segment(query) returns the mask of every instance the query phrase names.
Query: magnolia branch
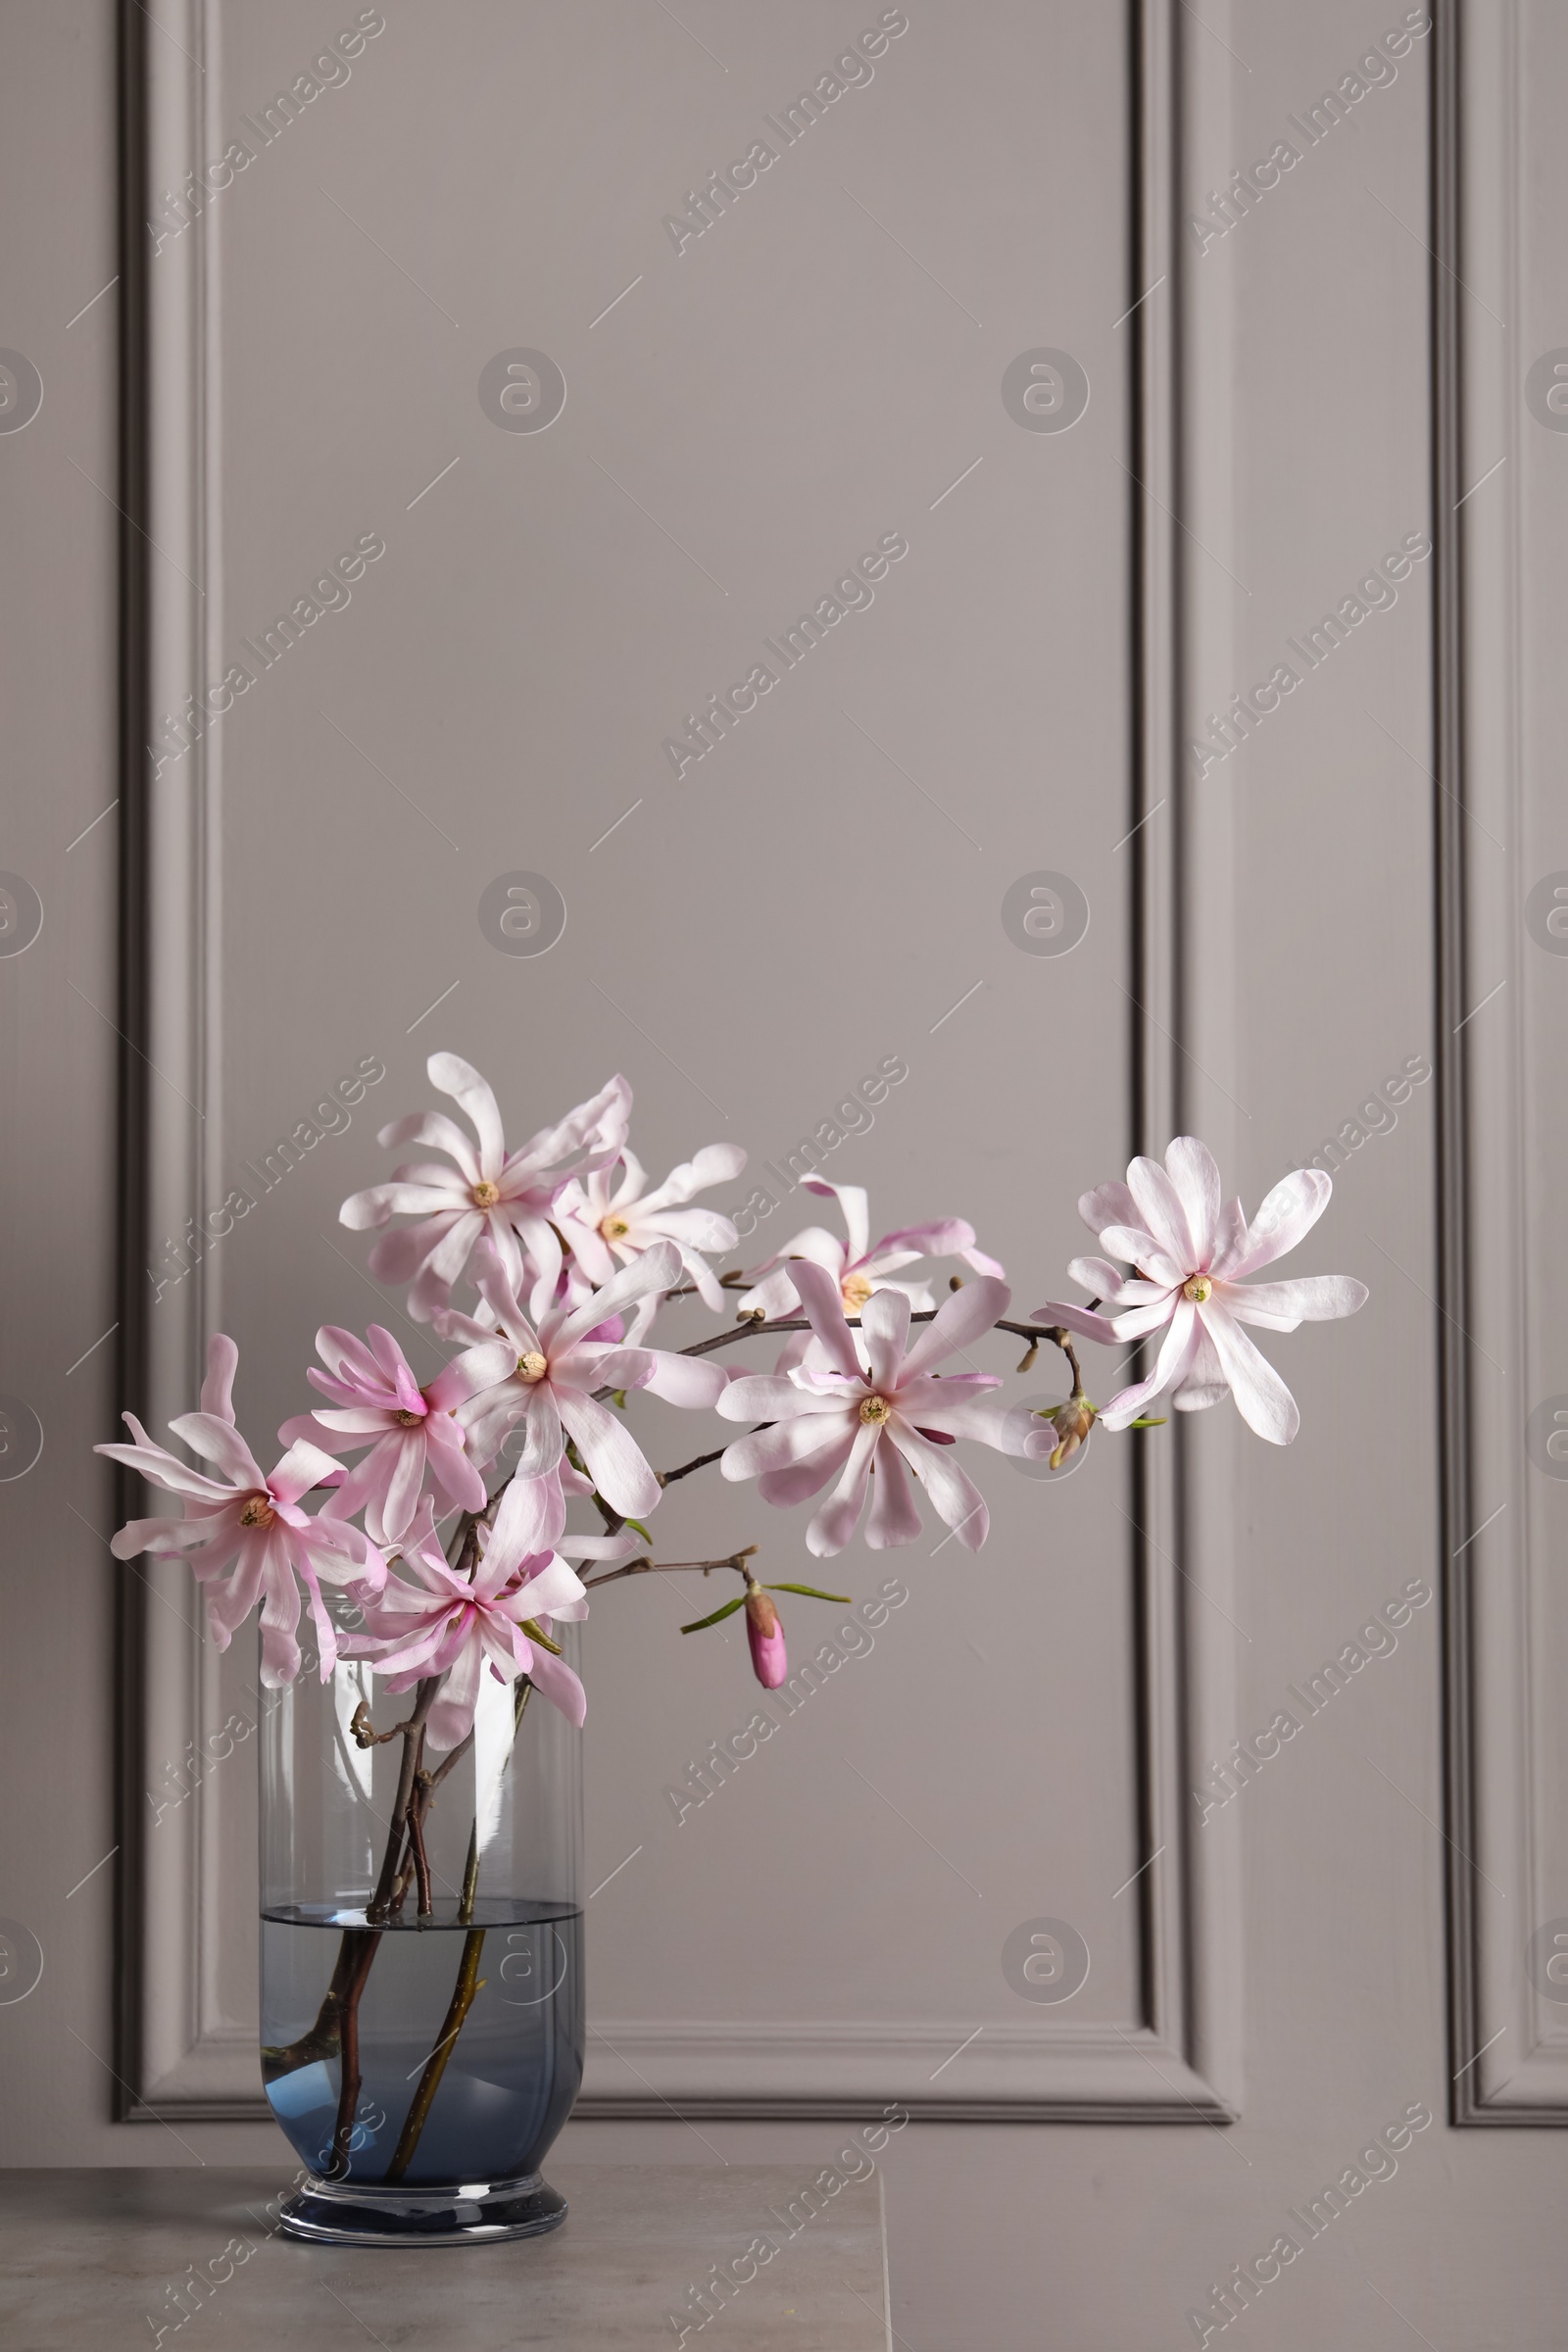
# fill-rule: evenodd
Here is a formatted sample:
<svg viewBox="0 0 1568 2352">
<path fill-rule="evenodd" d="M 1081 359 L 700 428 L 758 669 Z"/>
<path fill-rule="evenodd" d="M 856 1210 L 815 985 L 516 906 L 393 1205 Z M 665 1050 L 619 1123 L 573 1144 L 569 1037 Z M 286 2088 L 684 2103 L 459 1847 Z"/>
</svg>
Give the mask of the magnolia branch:
<svg viewBox="0 0 1568 2352">
<path fill-rule="evenodd" d="M 585 1583 L 584 1590 L 589 1592 L 626 1577 L 648 1573 L 663 1574 L 691 1570 L 708 1574 L 716 1569 L 732 1568 L 744 1576 L 749 1573 L 746 1564 L 760 1548 L 754 1544 L 724 1557 L 691 1562 L 657 1562 L 647 1555 L 642 1555 L 601 1573 Z"/>
<path fill-rule="evenodd" d="M 691 1357 L 706 1356 L 742 1338 L 809 1331 L 814 1328 L 805 1316 L 766 1320 L 758 1309 L 739 1318 L 735 1327 L 676 1351 Z M 1065 1326 L 1042 1326 L 999 1318 L 993 1327 L 1028 1341 L 1029 1348 L 1017 1371 L 1030 1369 L 1040 1345 L 1047 1340 L 1058 1348 L 1071 1365 L 1075 1393 L 1081 1391 L 1083 1377 Z M 931 1322 L 939 1310 L 933 1309 L 912 1313 L 910 1323 Z M 846 1322 L 851 1329 L 860 1329 L 860 1317 L 847 1315 Z"/>
</svg>

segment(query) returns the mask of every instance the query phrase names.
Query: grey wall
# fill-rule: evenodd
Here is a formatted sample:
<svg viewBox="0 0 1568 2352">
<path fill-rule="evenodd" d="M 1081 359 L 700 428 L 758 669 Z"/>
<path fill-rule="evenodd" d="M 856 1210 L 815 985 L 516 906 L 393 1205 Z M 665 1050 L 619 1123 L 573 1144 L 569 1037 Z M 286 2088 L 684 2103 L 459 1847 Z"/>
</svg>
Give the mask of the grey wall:
<svg viewBox="0 0 1568 2352">
<path fill-rule="evenodd" d="M 1450 476 L 1434 493 L 1426 37 L 1246 219 L 1150 297 L 1196 321 L 1167 377 L 1205 404 L 1184 420 L 1175 540 L 1191 734 L 1390 551 L 1426 532 L 1466 593 L 1470 767 L 1433 730 L 1435 557 L 1421 562 L 1242 748 L 1150 817 L 1144 897 L 1113 845 L 1166 788 L 1138 779 L 1131 725 L 1126 33 L 1119 11 L 914 11 L 880 67 L 722 221 L 678 257 L 658 225 L 854 28 L 826 8 L 388 14 L 387 30 L 217 206 L 199 644 L 250 634 L 361 530 L 386 537 L 350 606 L 267 673 L 188 774 L 207 795 L 209 863 L 173 904 L 215 922 L 170 943 L 216 1017 L 186 1041 L 210 1130 L 170 1185 L 210 1182 L 365 1054 L 388 1067 L 207 1276 L 202 1305 L 246 1350 L 242 1410 L 259 1428 L 296 1407 L 315 1322 L 377 1312 L 335 1204 L 380 1171 L 372 1128 L 423 1097 L 422 1054 L 440 1044 L 497 1072 L 515 1119 L 575 1099 L 613 1065 L 642 1104 L 639 1147 L 652 1165 L 731 1134 L 770 1156 L 822 1115 L 864 1061 L 904 1055 L 910 1075 L 829 1172 L 869 1182 L 888 1220 L 961 1210 L 1019 1277 L 1021 1304 L 1055 1288 L 1080 1184 L 1112 1171 L 1151 1033 L 1127 1013 L 1150 906 L 1180 944 L 1172 1097 L 1252 1200 L 1339 1134 L 1345 1163 L 1301 1268 L 1355 1271 L 1374 1297 L 1358 1320 L 1271 1344 L 1303 1410 L 1290 1453 L 1238 1442 L 1219 1414 L 1196 1432 L 1181 1508 L 1166 1498 L 1190 1584 L 1127 1536 L 1141 1506 L 1108 1444 L 1060 1492 L 983 1475 L 998 1517 L 979 1560 L 854 1554 L 847 1590 L 901 1571 L 911 1588 L 876 1651 L 820 1695 L 821 1715 L 679 1829 L 661 1793 L 690 1754 L 740 1720 L 750 1690 L 736 1654 L 672 1637 L 680 1613 L 657 1592 L 593 1626 L 589 1884 L 645 1850 L 595 1906 L 592 2002 L 682 2064 L 669 2029 L 696 2022 L 736 2034 L 734 2097 L 756 2087 L 760 2019 L 874 2049 L 1015 2024 L 996 1955 L 1031 1913 L 1080 1918 L 1097 1954 L 1082 2007 L 1103 2038 L 1152 2032 L 1143 1972 L 1163 1938 L 1192 1936 L 1191 2001 L 1224 1987 L 1246 2074 L 1176 2029 L 1165 2062 L 1241 2107 L 1241 2121 L 925 2120 L 884 2159 L 896 2327 L 915 2352 L 949 2343 L 1193 2339 L 1183 2317 L 1412 2101 L 1438 2119 L 1247 2314 L 1259 2342 L 1383 2347 L 1410 2324 L 1436 2343 L 1546 2346 L 1558 2335 L 1560 2137 L 1447 2122 L 1563 2120 L 1551 2008 L 1519 1962 L 1535 1928 L 1566 1909 L 1550 1841 L 1557 1489 L 1521 1444 L 1527 1412 L 1568 1384 L 1545 1322 L 1518 1311 L 1549 1280 L 1560 962 L 1521 917 L 1529 889 L 1563 860 L 1549 746 L 1557 436 L 1522 402 L 1521 378 L 1561 334 L 1532 225 L 1562 65 L 1544 12 L 1473 19 L 1464 83 L 1491 209 L 1472 195 L 1455 344 L 1473 371 Z M 7 590 L 18 683 L 2 863 L 46 906 L 38 941 L 1 974 L 15 1207 L 1 1387 L 35 1410 L 44 1453 L 5 1487 L 12 1781 L 39 1792 L 13 1816 L 1 1907 L 39 1939 L 45 1976 L 26 2003 L 0 2008 L 7 2161 L 131 2164 L 270 2156 L 270 2128 L 209 2120 L 244 2058 L 246 1791 L 203 1800 L 165 1888 L 218 1848 L 229 1892 L 154 1920 L 126 1955 L 168 2036 L 171 2126 L 114 2123 L 116 1877 L 108 1484 L 87 1466 L 116 1405 L 113 29 L 104 10 L 17 11 L 16 85 L 33 92 L 0 164 L 28 228 L 1 340 L 24 350 L 46 384 L 24 434 L 0 439 L 0 488 L 24 558 Z M 1193 1827 L 1141 1913 L 1110 1892 L 1143 1858 L 1134 1592 L 1183 1596 L 1167 1657 L 1217 1758 L 1412 1579 L 1436 1596 L 1222 1816 Z M 1382 28 L 1338 5 L 1180 12 L 1190 210 L 1350 70 Z M 659 742 L 883 530 L 907 532 L 878 599 L 678 786 Z M 826 2119 L 578 2120 L 576 2160 L 796 2160 L 809 2178 L 843 2134 Z M 218 11 L 206 108 L 226 121 L 302 68 L 329 24 L 307 7 Z M 1079 353 L 1095 395 L 1059 440 L 1019 430 L 997 396 L 1016 353 L 1056 343 Z M 570 908 L 566 933 L 538 961 L 498 955 L 474 904 L 494 874 L 543 870 Z M 1020 872 L 1060 867 L 1095 906 L 1069 958 L 1017 955 L 998 904 Z M 540 436 L 500 432 L 479 408 L 483 363 L 516 345 L 549 351 L 568 400 Z M 1462 919 L 1440 921 L 1436 811 L 1473 798 L 1458 858 Z M 846 1754 L 957 1858 L 978 1896 L 854 1788 Z M 745 1540 L 735 1490 L 681 1506 L 684 1544 Z M 1359 1108 L 1402 1064 L 1430 1065 L 1378 1133 Z M 1481 1203 L 1468 1224 L 1439 1188 L 1456 1132 Z M 176 1689 L 145 1735 L 228 1702 L 218 1684 Z M 1447 1814 L 1444 1734 L 1484 1743 Z M 1439 1341 L 1463 1353 L 1460 1419 L 1445 1422 Z M 1009 2060 L 1049 2101 L 1057 2051 Z M 1170 318 L 1148 321 L 1147 360 L 1169 367 Z M 160 1951 L 190 1995 L 157 2008 Z"/>
</svg>

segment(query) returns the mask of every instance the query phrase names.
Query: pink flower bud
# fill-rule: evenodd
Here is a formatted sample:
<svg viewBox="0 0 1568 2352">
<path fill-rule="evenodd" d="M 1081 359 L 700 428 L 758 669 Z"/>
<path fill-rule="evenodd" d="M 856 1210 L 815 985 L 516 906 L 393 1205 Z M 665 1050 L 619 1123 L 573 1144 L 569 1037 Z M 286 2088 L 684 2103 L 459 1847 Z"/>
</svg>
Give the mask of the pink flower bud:
<svg viewBox="0 0 1568 2352">
<path fill-rule="evenodd" d="M 784 1634 L 772 1599 L 759 1584 L 750 1581 L 746 1597 L 747 1632 L 755 1674 L 763 1688 L 776 1689 L 784 1683 L 789 1670 Z"/>
</svg>

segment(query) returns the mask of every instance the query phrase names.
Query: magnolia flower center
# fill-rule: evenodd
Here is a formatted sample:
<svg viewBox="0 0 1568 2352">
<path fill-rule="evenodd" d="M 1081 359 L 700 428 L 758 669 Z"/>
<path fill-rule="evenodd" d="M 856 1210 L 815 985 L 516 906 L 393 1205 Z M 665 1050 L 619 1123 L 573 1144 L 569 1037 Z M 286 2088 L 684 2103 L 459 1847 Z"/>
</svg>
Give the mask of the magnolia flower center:
<svg viewBox="0 0 1568 2352">
<path fill-rule="evenodd" d="M 242 1506 L 239 1515 L 240 1525 L 246 1528 L 268 1528 L 273 1523 L 274 1513 L 270 1498 L 266 1494 L 258 1493 L 249 1496 Z"/>
<path fill-rule="evenodd" d="M 879 1394 L 866 1396 L 859 1408 L 859 1419 L 862 1424 L 876 1426 L 886 1423 L 890 1416 L 892 1407 L 888 1399 Z"/>
<path fill-rule="evenodd" d="M 1183 1284 L 1183 1298 L 1199 1305 L 1205 1303 L 1211 1296 L 1212 1284 L 1207 1275 L 1195 1275 Z"/>
<path fill-rule="evenodd" d="M 419 1426 L 424 1416 L 409 1408 L 396 1408 L 394 1417 L 398 1424 L 406 1428 L 414 1428 Z"/>
<path fill-rule="evenodd" d="M 525 1382 L 534 1383 L 544 1378 L 549 1370 L 546 1356 L 538 1351 L 531 1351 L 517 1358 L 517 1376 Z"/>
<path fill-rule="evenodd" d="M 487 1210 L 494 1208 L 500 1200 L 499 1187 L 491 1180 L 482 1180 L 472 1187 L 472 1198 L 475 1203 L 480 1209 Z"/>
<path fill-rule="evenodd" d="M 625 1219 L 615 1214 L 609 1214 L 601 1222 L 599 1229 L 603 1238 L 612 1243 L 625 1239 L 629 1233 L 629 1225 Z"/>
<path fill-rule="evenodd" d="M 873 1293 L 872 1281 L 863 1273 L 857 1272 L 847 1276 L 841 1285 L 841 1295 L 845 1308 L 850 1312 L 858 1312 L 867 1303 Z"/>
</svg>

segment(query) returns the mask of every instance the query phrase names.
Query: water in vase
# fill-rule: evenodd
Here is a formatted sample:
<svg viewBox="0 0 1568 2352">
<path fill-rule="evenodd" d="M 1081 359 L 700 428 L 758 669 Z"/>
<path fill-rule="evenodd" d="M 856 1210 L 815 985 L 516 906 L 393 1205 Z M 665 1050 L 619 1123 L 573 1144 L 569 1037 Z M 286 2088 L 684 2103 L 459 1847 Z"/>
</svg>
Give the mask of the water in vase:
<svg viewBox="0 0 1568 2352">
<path fill-rule="evenodd" d="M 572 2106 L 583 2073 L 582 1915 L 576 1907 L 521 1898 L 478 1898 L 470 1923 L 459 1920 L 456 1899 L 436 1897 L 434 1918 L 368 1928 L 364 1910 L 318 1905 L 279 1906 L 262 1920 L 263 2073 L 269 2103 L 299 2156 L 313 2174 L 342 2182 L 430 2184 L 517 2180 L 535 2172 Z M 357 1982 L 358 2087 L 350 2114 L 343 2112 L 343 1989 Z"/>
</svg>

